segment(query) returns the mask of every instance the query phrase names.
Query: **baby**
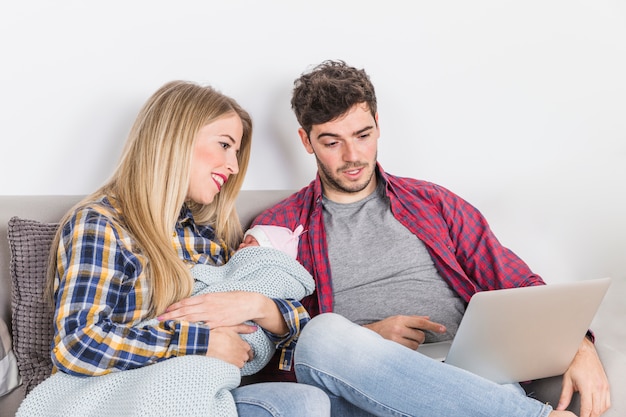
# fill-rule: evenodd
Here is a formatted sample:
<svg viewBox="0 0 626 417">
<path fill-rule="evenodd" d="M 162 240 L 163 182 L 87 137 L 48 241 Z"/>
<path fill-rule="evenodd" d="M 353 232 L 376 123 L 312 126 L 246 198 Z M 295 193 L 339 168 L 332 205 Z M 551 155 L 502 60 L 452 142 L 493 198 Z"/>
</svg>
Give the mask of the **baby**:
<svg viewBox="0 0 626 417">
<path fill-rule="evenodd" d="M 257 246 L 270 247 L 281 250 L 295 259 L 297 256 L 299 237 L 303 231 L 303 226 L 300 225 L 293 231 L 285 227 L 266 225 L 258 225 L 251 228 L 244 234 L 243 242 L 239 245 L 239 249 L 252 246 Z"/>
<path fill-rule="evenodd" d="M 303 226 L 299 226 L 293 231 L 285 227 L 264 225 L 257 225 L 248 230 L 244 235 L 244 240 L 228 262 L 221 266 L 198 264 L 190 270 L 195 281 L 193 293 L 195 295 L 211 292 L 244 291 L 257 292 L 271 298 L 290 299 L 300 300 L 314 291 L 315 285 L 312 277 L 306 269 L 296 260 L 299 238 L 303 231 Z M 242 375 L 250 375 L 256 373 L 268 363 L 276 348 L 260 327 L 253 333 L 240 336 L 250 344 L 254 352 L 254 358 L 245 364 L 242 370 Z"/>
<path fill-rule="evenodd" d="M 239 291 L 257 292 L 271 298 L 300 300 L 314 291 L 315 283 L 309 272 L 296 260 L 299 238 L 303 231 L 303 226 L 299 226 L 293 231 L 285 227 L 264 225 L 257 225 L 248 230 L 244 235 L 243 241 L 227 263 L 221 266 L 198 264 L 192 267 L 191 272 L 194 282 L 193 295 L 218 292 Z M 244 340 L 249 343 L 254 353 L 254 358 L 245 364 L 241 371 L 243 375 L 252 375 L 264 367 L 274 354 L 276 347 L 260 326 L 254 333 L 240 335 Z M 142 326 L 147 324 L 154 325 L 155 320 L 138 324 Z"/>
</svg>

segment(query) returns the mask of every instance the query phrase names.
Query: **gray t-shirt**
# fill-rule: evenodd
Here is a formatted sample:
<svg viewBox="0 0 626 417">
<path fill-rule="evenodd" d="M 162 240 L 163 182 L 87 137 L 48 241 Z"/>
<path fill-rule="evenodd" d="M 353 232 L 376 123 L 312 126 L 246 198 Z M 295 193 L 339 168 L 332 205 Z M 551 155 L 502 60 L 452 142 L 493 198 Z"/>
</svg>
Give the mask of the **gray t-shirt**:
<svg viewBox="0 0 626 417">
<path fill-rule="evenodd" d="M 431 320 L 445 325 L 448 331 L 444 334 L 426 333 L 426 343 L 451 339 L 455 335 L 466 305 L 439 275 L 423 242 L 402 225 L 391 213 L 389 201 L 379 186 L 375 193 L 357 202 L 348 204 L 339 204 L 324 198 L 324 225 L 326 230 L 334 298 L 334 311 L 361 325 L 381 320 L 394 315 L 421 315 L 430 316 Z"/>
</svg>

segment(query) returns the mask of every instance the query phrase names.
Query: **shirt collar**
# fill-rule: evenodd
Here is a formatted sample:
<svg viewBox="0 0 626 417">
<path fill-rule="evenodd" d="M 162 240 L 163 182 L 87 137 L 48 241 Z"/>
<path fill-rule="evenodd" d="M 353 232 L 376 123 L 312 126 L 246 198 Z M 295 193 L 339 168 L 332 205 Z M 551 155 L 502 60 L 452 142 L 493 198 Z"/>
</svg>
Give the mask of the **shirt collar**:
<svg viewBox="0 0 626 417">
<path fill-rule="evenodd" d="M 192 225 L 195 227 L 195 224 L 192 211 L 186 203 L 185 202 L 181 208 L 177 222 L 177 226 Z"/>
</svg>

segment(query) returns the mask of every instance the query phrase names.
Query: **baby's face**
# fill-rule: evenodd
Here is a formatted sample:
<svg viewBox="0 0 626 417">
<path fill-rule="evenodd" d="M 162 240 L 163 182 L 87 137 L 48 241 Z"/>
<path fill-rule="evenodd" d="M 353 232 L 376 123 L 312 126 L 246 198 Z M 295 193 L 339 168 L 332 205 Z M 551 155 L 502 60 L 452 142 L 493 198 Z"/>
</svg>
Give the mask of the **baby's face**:
<svg viewBox="0 0 626 417">
<path fill-rule="evenodd" d="M 244 239 L 241 244 L 240 244 L 238 249 L 240 249 L 251 246 L 259 246 L 259 244 L 255 237 L 249 234 Z"/>
</svg>

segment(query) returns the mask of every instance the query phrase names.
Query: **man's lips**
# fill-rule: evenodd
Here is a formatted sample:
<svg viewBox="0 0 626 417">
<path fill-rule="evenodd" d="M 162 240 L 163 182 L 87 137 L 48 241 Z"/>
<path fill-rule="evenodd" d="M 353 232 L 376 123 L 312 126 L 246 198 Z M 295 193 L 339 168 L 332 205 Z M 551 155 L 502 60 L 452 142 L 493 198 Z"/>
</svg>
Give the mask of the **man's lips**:
<svg viewBox="0 0 626 417">
<path fill-rule="evenodd" d="M 352 167 L 348 169 L 346 169 L 340 170 L 341 173 L 349 177 L 356 177 L 360 175 L 361 173 L 365 168 L 365 166 L 362 166 L 358 167 Z"/>
</svg>

